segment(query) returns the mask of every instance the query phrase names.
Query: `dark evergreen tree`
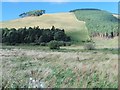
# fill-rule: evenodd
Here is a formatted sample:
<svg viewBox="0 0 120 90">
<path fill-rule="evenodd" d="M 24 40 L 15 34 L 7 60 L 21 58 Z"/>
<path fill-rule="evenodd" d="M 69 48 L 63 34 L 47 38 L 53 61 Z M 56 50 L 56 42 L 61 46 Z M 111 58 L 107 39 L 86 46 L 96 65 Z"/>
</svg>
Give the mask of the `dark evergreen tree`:
<svg viewBox="0 0 120 90">
<path fill-rule="evenodd" d="M 54 25 L 53 27 L 52 25 L 52 29 L 41 29 L 37 26 L 38 27 L 35 27 L 31 28 L 33 27 L 25 28 L 27 27 L 23 28 L 20 28 L 16 30 L 15 28 L 10 29 L 6 28 L 3 28 L 2 31 L 2 42 L 5 43 L 13 44 L 20 43 L 30 43 L 43 44 L 44 42 L 44 46 L 46 42 L 47 43 L 53 40 L 60 41 L 66 41 L 64 42 L 69 41 L 71 40 L 69 36 L 66 35 L 64 30 L 59 29 L 55 29 Z"/>
</svg>

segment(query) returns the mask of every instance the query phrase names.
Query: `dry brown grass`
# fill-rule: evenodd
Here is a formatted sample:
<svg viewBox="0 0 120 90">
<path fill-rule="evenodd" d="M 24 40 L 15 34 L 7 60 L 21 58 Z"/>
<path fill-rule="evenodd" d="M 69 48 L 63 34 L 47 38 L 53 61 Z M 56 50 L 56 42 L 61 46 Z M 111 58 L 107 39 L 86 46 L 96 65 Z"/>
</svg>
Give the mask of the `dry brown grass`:
<svg viewBox="0 0 120 90">
<path fill-rule="evenodd" d="M 55 26 L 57 28 L 64 29 L 67 35 L 71 36 L 74 41 L 88 40 L 89 39 L 88 32 L 87 27 L 86 29 L 85 23 L 86 22 L 82 21 L 77 20 L 77 19 L 73 13 L 57 13 L 53 14 L 45 14 L 41 16 L 37 17 L 27 17 L 14 20 L 2 22 L 2 27 L 5 28 L 5 27 L 10 28 L 14 28 L 29 27 L 39 26 L 41 28 L 52 28 L 50 27 Z"/>
<path fill-rule="evenodd" d="M 3 27 L 14 28 L 26 27 L 24 26 L 29 27 L 40 26 L 42 28 L 51 28 L 52 25 L 54 25 L 54 26 L 59 28 L 70 29 L 75 28 L 79 26 L 80 27 L 84 27 L 84 22 L 82 21 L 78 21 L 74 15 L 73 13 L 58 13 L 54 14 L 45 14 L 41 16 L 37 17 L 27 17 L 23 18 L 10 21 L 3 22 L 2 25 Z"/>
</svg>

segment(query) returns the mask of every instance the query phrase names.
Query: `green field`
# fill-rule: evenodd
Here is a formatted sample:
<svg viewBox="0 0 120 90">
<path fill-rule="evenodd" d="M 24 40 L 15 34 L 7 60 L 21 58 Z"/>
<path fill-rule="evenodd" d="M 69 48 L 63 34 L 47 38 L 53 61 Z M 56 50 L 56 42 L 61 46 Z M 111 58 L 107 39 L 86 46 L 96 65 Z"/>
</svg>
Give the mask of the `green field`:
<svg viewBox="0 0 120 90">
<path fill-rule="evenodd" d="M 107 32 L 108 33 L 113 32 L 117 32 L 118 30 L 118 20 L 115 16 L 117 15 L 112 15 L 112 13 L 102 10 L 95 10 L 83 9 L 85 10 L 78 9 L 80 10 L 75 10 L 73 11 L 77 19 L 81 21 L 85 21 L 86 23 L 87 29 L 88 27 L 89 32 L 98 32 L 103 33 Z"/>
</svg>

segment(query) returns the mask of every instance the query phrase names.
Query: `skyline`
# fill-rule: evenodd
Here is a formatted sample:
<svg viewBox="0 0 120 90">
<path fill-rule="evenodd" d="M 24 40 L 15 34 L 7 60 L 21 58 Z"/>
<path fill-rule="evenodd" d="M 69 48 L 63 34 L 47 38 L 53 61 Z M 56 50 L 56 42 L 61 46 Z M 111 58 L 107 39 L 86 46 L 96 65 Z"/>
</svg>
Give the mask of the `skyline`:
<svg viewBox="0 0 120 90">
<path fill-rule="evenodd" d="M 118 3 L 116 2 L 58 2 L 60 3 L 54 2 L 2 2 L 2 18 L 0 20 L 3 21 L 11 20 L 19 18 L 19 14 L 20 14 L 24 12 L 35 10 L 37 10 L 41 9 L 46 10 L 46 13 L 54 13 L 65 12 L 69 12 L 71 10 L 85 8 L 94 8 L 98 9 L 105 10 L 112 13 L 118 13 Z"/>
</svg>

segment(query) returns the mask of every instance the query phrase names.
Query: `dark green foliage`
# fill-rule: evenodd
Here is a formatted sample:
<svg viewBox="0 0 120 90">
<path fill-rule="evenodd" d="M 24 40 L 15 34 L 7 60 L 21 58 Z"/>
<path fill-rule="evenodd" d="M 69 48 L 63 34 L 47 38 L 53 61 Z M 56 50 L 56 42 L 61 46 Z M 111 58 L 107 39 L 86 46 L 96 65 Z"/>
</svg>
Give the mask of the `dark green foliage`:
<svg viewBox="0 0 120 90">
<path fill-rule="evenodd" d="M 19 16 L 23 18 L 23 17 L 32 16 L 39 16 L 45 13 L 45 10 L 33 10 L 35 11 L 31 11 L 20 14 Z"/>
<path fill-rule="evenodd" d="M 58 41 L 52 40 L 54 41 L 50 41 L 48 45 L 50 49 L 60 49 L 60 46 Z"/>
<path fill-rule="evenodd" d="M 82 9 L 77 9 L 69 11 L 70 12 L 74 12 L 80 10 L 93 10 L 96 11 L 94 10 L 98 11 L 102 11 L 100 9 L 90 8 L 84 8 Z"/>
<path fill-rule="evenodd" d="M 97 9 L 75 9 L 77 10 L 73 10 L 69 12 L 74 12 L 78 20 L 85 21 L 86 23 L 86 25 L 90 33 L 103 33 L 103 34 L 107 33 L 113 37 L 113 34 L 111 32 L 117 33 L 118 31 L 118 19 L 116 18 L 110 13 L 109 12 Z"/>
<path fill-rule="evenodd" d="M 17 29 L 13 28 L 12 29 L 4 28 L 2 30 L 2 42 L 5 43 L 13 45 L 17 43 L 35 43 L 37 45 L 46 46 L 46 42 L 47 43 L 53 40 L 59 41 L 68 42 L 71 40 L 70 37 L 65 34 L 64 30 L 59 29 L 55 29 L 54 25 L 52 28 L 53 29 L 41 29 L 38 27 L 32 27 L 34 28 L 30 27 L 28 28 L 24 27 L 26 28 L 21 28 Z"/>
<path fill-rule="evenodd" d="M 46 46 L 46 43 L 43 42 L 39 44 L 42 46 Z"/>
<path fill-rule="evenodd" d="M 59 41 L 58 42 L 59 46 L 70 46 L 71 44 L 71 42 Z"/>
<path fill-rule="evenodd" d="M 62 40 L 60 39 L 65 40 L 66 37 L 64 31 L 61 30 L 61 32 L 58 28 L 57 30 L 59 31 L 54 34 L 54 39 L 58 41 Z"/>
</svg>

